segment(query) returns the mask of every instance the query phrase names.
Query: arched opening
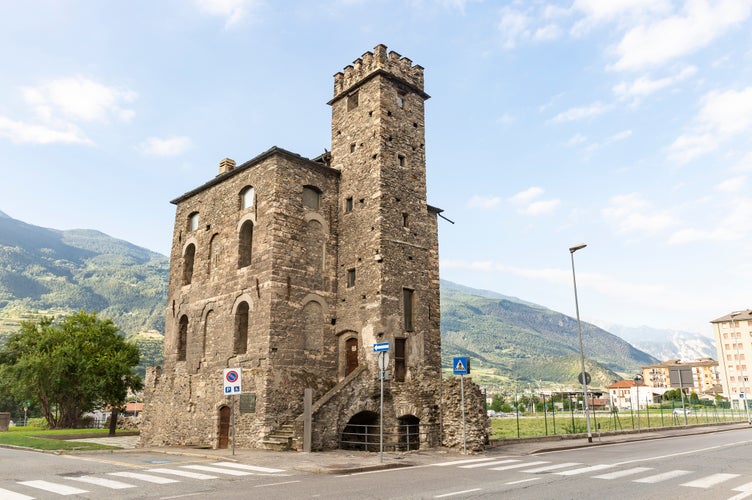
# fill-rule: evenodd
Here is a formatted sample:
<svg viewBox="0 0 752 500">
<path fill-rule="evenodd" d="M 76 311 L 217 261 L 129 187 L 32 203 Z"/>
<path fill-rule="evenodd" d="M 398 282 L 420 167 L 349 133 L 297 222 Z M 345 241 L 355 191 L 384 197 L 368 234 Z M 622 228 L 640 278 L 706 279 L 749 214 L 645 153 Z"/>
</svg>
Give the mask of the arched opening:
<svg viewBox="0 0 752 500">
<path fill-rule="evenodd" d="M 238 306 L 236 311 L 235 318 L 234 352 L 234 354 L 245 354 L 247 351 L 249 322 L 249 306 L 247 302 L 241 302 Z"/>
<path fill-rule="evenodd" d="M 242 224 L 239 234 L 238 246 L 238 268 L 246 267 L 251 265 L 252 252 L 253 234 L 254 225 L 252 221 L 248 220 Z"/>
<path fill-rule="evenodd" d="M 321 350 L 323 346 L 323 324 L 324 320 L 322 306 L 317 302 L 313 300 L 305 304 L 303 308 L 304 330 L 304 348 L 308 350 Z"/>
<path fill-rule="evenodd" d="M 177 353 L 177 361 L 186 361 L 187 346 L 187 342 L 188 326 L 189 321 L 187 316 L 183 315 L 180 319 L 179 323 Z"/>
<path fill-rule="evenodd" d="M 223 449 L 228 448 L 229 442 L 231 411 L 230 406 L 222 405 L 219 410 L 219 421 L 218 444 L 218 448 Z"/>
<path fill-rule="evenodd" d="M 240 205 L 241 211 L 253 207 L 255 202 L 255 189 L 251 186 L 247 186 L 241 190 L 240 195 Z"/>
<path fill-rule="evenodd" d="M 340 439 L 340 449 L 372 451 L 373 452 L 379 451 L 379 414 L 369 411 L 362 411 L 351 417 L 341 434 Z"/>
<path fill-rule="evenodd" d="M 183 277 L 182 284 L 187 285 L 191 284 L 194 267 L 195 249 L 195 245 L 191 243 L 186 247 L 184 255 L 183 264 Z"/>
<path fill-rule="evenodd" d="M 420 447 L 420 419 L 413 415 L 406 415 L 398 418 L 398 426 L 399 440 L 398 449 L 405 451 L 418 450 Z"/>
</svg>

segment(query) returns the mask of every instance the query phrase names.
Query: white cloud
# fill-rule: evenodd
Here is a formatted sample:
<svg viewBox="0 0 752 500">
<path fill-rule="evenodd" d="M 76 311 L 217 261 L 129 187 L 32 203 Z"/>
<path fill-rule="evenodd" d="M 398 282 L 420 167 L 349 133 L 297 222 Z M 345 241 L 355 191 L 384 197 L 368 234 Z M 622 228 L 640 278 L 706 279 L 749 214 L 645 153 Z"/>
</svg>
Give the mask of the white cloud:
<svg viewBox="0 0 752 500">
<path fill-rule="evenodd" d="M 596 102 L 589 106 L 572 108 L 556 115 L 551 121 L 557 123 L 576 121 L 597 116 L 606 112 L 611 108 L 599 102 Z"/>
<path fill-rule="evenodd" d="M 645 97 L 662 89 L 676 84 L 694 75 L 697 71 L 696 66 L 687 66 L 675 75 L 658 79 L 652 79 L 646 76 L 638 78 L 630 83 L 623 82 L 613 87 L 614 94 L 619 98 L 638 98 Z"/>
<path fill-rule="evenodd" d="M 55 143 L 82 144 L 91 144 L 91 141 L 79 128 L 72 124 L 64 124 L 61 129 L 55 129 L 44 125 L 34 124 L 17 121 L 4 117 L 0 117 L 0 136 L 5 137 L 13 142 L 18 143 L 48 144 Z"/>
<path fill-rule="evenodd" d="M 497 25 L 498 30 L 502 36 L 502 46 L 506 49 L 514 49 L 521 41 L 525 41 L 531 39 L 532 31 L 530 25 L 532 19 L 524 13 L 509 7 L 504 7 L 501 11 L 501 17 Z"/>
<path fill-rule="evenodd" d="M 698 157 L 713 151 L 718 148 L 718 140 L 714 135 L 708 134 L 700 135 L 681 135 L 669 146 L 668 152 L 669 159 L 678 164 L 684 164 Z"/>
<path fill-rule="evenodd" d="M 628 232 L 650 234 L 654 234 L 671 227 L 675 222 L 673 217 L 668 212 L 654 209 L 652 205 L 637 194 L 619 195 L 611 198 L 609 206 L 603 209 L 601 213 L 606 222 L 620 232 L 624 233 Z"/>
<path fill-rule="evenodd" d="M 752 217 L 752 200 L 743 196 L 729 199 L 723 197 L 723 218 L 714 221 L 710 230 L 706 230 L 695 228 L 684 228 L 672 234 L 669 240 L 670 244 L 686 244 L 707 241 L 712 242 L 735 241 L 745 240 L 751 232 L 749 221 Z M 738 179 L 730 179 L 718 186 L 719 190 L 725 187 L 739 189 L 743 186 L 737 185 L 742 182 Z"/>
<path fill-rule="evenodd" d="M 534 186 L 524 191 L 520 192 L 509 198 L 509 202 L 518 207 L 518 212 L 525 215 L 535 216 L 548 214 L 559 208 L 561 201 L 557 199 L 541 200 L 536 199 L 545 192 L 542 188 Z"/>
<path fill-rule="evenodd" d="M 498 197 L 486 197 L 478 195 L 475 195 L 468 200 L 467 205 L 470 208 L 492 209 L 499 205 L 502 199 Z"/>
<path fill-rule="evenodd" d="M 619 132 L 610 136 L 606 139 L 605 143 L 608 144 L 625 140 L 632 136 L 632 130 L 625 130 L 620 132 Z"/>
<path fill-rule="evenodd" d="M 86 122 L 106 122 L 113 118 L 122 121 L 129 121 L 134 115 L 134 111 L 123 107 L 123 103 L 128 103 L 136 100 L 137 94 L 131 90 L 111 87 L 81 76 L 77 76 L 49 81 L 35 87 L 24 87 L 22 91 L 24 99 L 35 111 L 39 117 L 46 121 L 61 119 Z"/>
<path fill-rule="evenodd" d="M 736 0 L 718 0 L 711 2 L 704 0 L 693 0 L 685 3 L 682 14 L 666 17 L 648 24 L 639 24 L 629 29 L 614 49 L 618 59 L 610 68 L 620 71 L 632 71 L 660 65 L 693 52 L 705 46 L 737 25 L 746 20 L 750 13 L 750 3 Z"/>
<path fill-rule="evenodd" d="M 180 136 L 165 138 L 151 137 L 145 140 L 138 148 L 145 154 L 153 156 L 176 156 L 182 154 L 191 147 L 192 143 L 188 137 Z"/>
<path fill-rule="evenodd" d="M 671 11 L 671 2 L 666 0 L 576 0 L 572 6 L 572 10 L 582 14 L 583 18 L 573 26 L 572 33 L 576 36 L 584 34 L 594 27 L 602 24 L 616 22 L 633 22 L 642 18 L 660 16 Z"/>
<path fill-rule="evenodd" d="M 533 186 L 512 196 L 509 201 L 516 204 L 522 204 L 529 203 L 535 198 L 543 194 L 544 190 L 539 187 Z"/>
<path fill-rule="evenodd" d="M 225 18 L 225 27 L 230 27 L 237 24 L 245 18 L 254 7 L 258 4 L 258 0 L 194 0 L 197 7 L 202 11 L 208 14 Z"/>
<path fill-rule="evenodd" d="M 570 147 L 574 147 L 578 146 L 587 142 L 587 138 L 584 134 L 577 133 L 568 140 L 566 141 L 565 146 Z"/>
<path fill-rule="evenodd" d="M 731 90 L 723 92 L 715 91 L 706 94 L 702 99 L 702 107 L 693 121 L 692 130 L 688 133 L 680 135 L 668 148 L 669 159 L 679 164 L 683 164 L 717 149 L 721 143 L 739 134 L 752 132 L 752 87 L 748 87 L 740 91 Z"/>
<path fill-rule="evenodd" d="M 547 200 L 537 201 L 531 203 L 525 208 L 524 208 L 522 213 L 533 216 L 544 215 L 553 212 L 560 207 L 560 200 L 556 199 Z"/>
<path fill-rule="evenodd" d="M 727 179 L 716 185 L 716 189 L 723 192 L 732 193 L 740 191 L 746 183 L 746 176 L 738 176 L 733 178 Z"/>
</svg>

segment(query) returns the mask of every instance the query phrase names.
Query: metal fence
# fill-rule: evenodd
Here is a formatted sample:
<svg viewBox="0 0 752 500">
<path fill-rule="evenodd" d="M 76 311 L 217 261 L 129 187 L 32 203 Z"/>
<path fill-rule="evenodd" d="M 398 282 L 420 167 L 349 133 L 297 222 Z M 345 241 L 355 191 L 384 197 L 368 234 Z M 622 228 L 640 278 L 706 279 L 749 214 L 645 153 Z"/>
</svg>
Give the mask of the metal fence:
<svg viewBox="0 0 752 500">
<path fill-rule="evenodd" d="M 428 447 L 433 447 L 437 428 L 436 424 L 399 424 L 397 432 L 388 432 L 393 429 L 384 428 L 383 441 L 384 451 L 412 451 L 420 449 L 422 444 Z M 339 449 L 360 450 L 374 452 L 380 451 L 380 426 L 365 424 L 348 424 L 339 436 Z"/>
</svg>

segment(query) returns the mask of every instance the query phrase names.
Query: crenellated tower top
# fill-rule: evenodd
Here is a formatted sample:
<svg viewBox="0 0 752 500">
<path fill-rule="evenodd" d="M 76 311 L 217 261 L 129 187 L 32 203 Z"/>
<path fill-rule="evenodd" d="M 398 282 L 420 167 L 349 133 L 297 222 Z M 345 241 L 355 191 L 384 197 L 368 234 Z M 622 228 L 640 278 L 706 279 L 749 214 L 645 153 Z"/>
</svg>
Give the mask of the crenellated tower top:
<svg viewBox="0 0 752 500">
<path fill-rule="evenodd" d="M 369 51 L 349 65 L 344 68 L 344 72 L 339 72 L 334 75 L 334 96 L 333 101 L 352 90 L 371 77 L 377 74 L 387 74 L 399 80 L 413 88 L 417 93 L 423 95 L 424 99 L 429 96 L 423 92 L 424 86 L 424 68 L 419 65 L 413 65 L 411 60 L 394 51 L 387 52 L 387 47 L 381 43 L 374 48 L 373 52 Z"/>
</svg>

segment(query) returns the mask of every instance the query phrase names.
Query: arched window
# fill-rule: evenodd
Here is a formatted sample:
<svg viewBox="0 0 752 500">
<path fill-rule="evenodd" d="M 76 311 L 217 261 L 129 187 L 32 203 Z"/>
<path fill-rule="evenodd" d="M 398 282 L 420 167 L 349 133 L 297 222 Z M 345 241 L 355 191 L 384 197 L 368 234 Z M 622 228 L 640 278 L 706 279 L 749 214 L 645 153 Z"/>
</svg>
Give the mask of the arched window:
<svg viewBox="0 0 752 500">
<path fill-rule="evenodd" d="M 313 186 L 303 186 L 303 203 L 305 207 L 315 210 L 319 210 L 320 206 L 321 191 L 317 188 Z"/>
<path fill-rule="evenodd" d="M 177 354 L 177 361 L 186 361 L 187 344 L 188 324 L 188 317 L 184 314 L 180 319 L 179 324 Z"/>
<path fill-rule="evenodd" d="M 241 302 L 238 306 L 235 315 L 234 353 L 235 354 L 245 354 L 247 351 L 248 336 L 249 320 L 249 306 L 247 302 Z"/>
<path fill-rule="evenodd" d="M 312 300 L 303 306 L 304 328 L 304 348 L 310 350 L 320 350 L 323 345 L 323 324 L 324 320 L 322 306 L 317 302 Z"/>
<path fill-rule="evenodd" d="M 326 239 L 323 225 L 317 220 L 310 220 L 307 224 L 305 235 L 303 240 L 305 247 L 306 264 L 311 272 L 310 279 L 310 285 L 315 289 L 321 289 L 324 280 L 323 273 L 325 266 L 325 247 Z"/>
<path fill-rule="evenodd" d="M 201 344 L 201 354 L 200 358 L 203 359 L 206 357 L 206 348 L 207 338 L 212 335 L 215 330 L 215 319 L 216 315 L 213 310 L 207 312 L 205 319 Z"/>
<path fill-rule="evenodd" d="M 252 221 L 250 220 L 243 223 L 240 230 L 238 240 L 238 268 L 249 266 L 251 263 L 253 236 L 253 230 L 254 226 Z"/>
<path fill-rule="evenodd" d="M 199 214 L 198 212 L 194 212 L 189 215 L 188 220 L 188 231 L 191 232 L 197 230 L 199 226 Z"/>
<path fill-rule="evenodd" d="M 191 284 L 194 267 L 195 251 L 195 245 L 191 243 L 186 247 L 185 252 L 183 258 L 183 275 L 182 284 L 187 285 Z"/>
<path fill-rule="evenodd" d="M 216 233 L 211 237 L 208 248 L 207 270 L 207 274 L 211 276 L 212 270 L 216 268 L 219 258 L 219 253 L 220 249 L 219 244 L 219 235 L 220 234 Z"/>
<path fill-rule="evenodd" d="M 241 190 L 240 195 L 240 205 L 241 211 L 253 207 L 255 202 L 255 189 L 251 186 L 247 186 Z"/>
</svg>

